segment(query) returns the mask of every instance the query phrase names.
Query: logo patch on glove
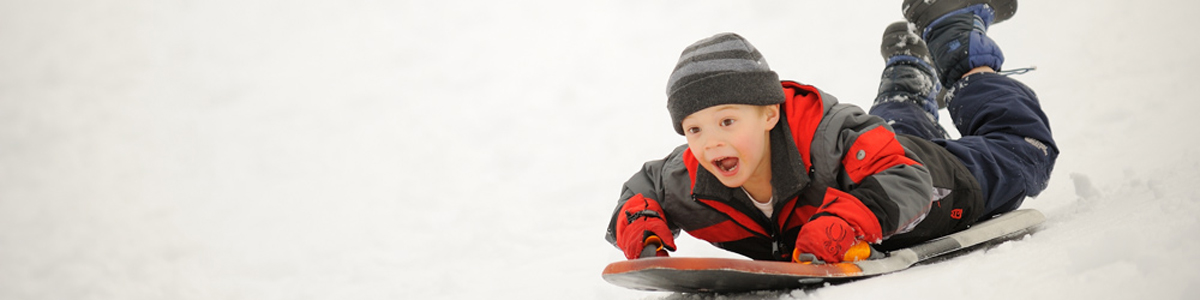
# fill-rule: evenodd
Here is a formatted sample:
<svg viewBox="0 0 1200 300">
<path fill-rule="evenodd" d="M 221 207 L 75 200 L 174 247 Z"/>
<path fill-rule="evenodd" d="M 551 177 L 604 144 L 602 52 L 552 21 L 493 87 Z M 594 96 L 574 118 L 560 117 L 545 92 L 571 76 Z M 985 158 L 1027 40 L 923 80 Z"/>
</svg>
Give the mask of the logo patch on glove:
<svg viewBox="0 0 1200 300">
<path fill-rule="evenodd" d="M 824 243 L 828 252 L 831 253 L 844 253 L 844 250 L 841 245 L 844 239 L 849 236 L 849 230 L 837 223 L 831 223 L 824 231 L 828 239 Z"/>
</svg>

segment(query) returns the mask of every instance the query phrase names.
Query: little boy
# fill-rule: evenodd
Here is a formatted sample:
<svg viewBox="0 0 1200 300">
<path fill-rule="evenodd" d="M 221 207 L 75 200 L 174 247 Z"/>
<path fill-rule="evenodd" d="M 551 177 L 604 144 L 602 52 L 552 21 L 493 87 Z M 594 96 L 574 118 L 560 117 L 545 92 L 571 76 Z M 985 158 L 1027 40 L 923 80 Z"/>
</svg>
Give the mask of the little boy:
<svg viewBox="0 0 1200 300">
<path fill-rule="evenodd" d="M 908 22 L 899 22 L 885 29 L 881 50 L 886 62 L 878 94 L 869 114 L 814 87 L 791 81 L 780 81 L 759 52 L 745 39 L 735 34 L 719 34 L 686 47 L 668 81 L 668 108 L 676 131 L 688 141 L 663 159 L 649 162 L 625 184 L 607 231 L 607 239 L 633 260 L 650 244 L 660 257 L 675 249 L 674 238 L 681 229 L 716 246 L 758 260 L 832 263 L 865 259 L 871 248 L 884 251 L 904 247 L 967 228 L 975 222 L 1018 208 L 1026 196 L 1035 196 L 1044 189 L 1058 153 L 1045 116 L 1034 93 L 1024 85 L 999 73 L 1004 56 L 985 32 L 990 25 L 1010 18 L 1016 11 L 1016 0 L 906 0 L 902 9 Z M 936 119 L 939 106 L 947 107 L 962 138 L 950 141 Z M 937 98 L 942 86 L 948 87 L 942 98 Z"/>
</svg>

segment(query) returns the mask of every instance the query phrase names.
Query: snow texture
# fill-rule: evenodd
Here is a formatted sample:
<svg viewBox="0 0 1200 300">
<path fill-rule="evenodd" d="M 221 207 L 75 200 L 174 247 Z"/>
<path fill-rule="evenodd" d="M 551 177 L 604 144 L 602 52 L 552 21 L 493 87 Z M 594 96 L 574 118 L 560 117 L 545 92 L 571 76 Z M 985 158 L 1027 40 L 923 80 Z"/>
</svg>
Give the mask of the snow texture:
<svg viewBox="0 0 1200 300">
<path fill-rule="evenodd" d="M 716 297 L 639 292 L 608 285 L 598 276 L 604 265 L 623 257 L 601 237 L 622 183 L 646 161 L 661 157 L 685 140 L 672 131 L 662 90 L 681 49 L 717 32 L 734 31 L 750 39 L 782 77 L 817 85 L 846 102 L 869 106 L 883 65 L 878 50 L 883 28 L 901 18 L 899 1 L 315 1 L 149 1 L 0 1 L 0 299 L 703 299 L 707 298 L 892 299 L 1194 299 L 1200 297 L 1200 141 L 1189 126 L 1200 108 L 1192 88 L 1200 79 L 1200 36 L 1189 32 L 1200 1 L 1023 1 L 1015 18 L 991 28 L 991 36 L 1005 49 L 1008 69 L 1036 65 L 1039 70 L 1017 77 L 1039 92 L 1062 152 L 1047 192 L 1025 203 L 1048 216 L 1044 230 L 1019 241 L 895 274 L 815 290 Z M 687 236 L 680 239 L 676 256 L 732 256 Z"/>
</svg>

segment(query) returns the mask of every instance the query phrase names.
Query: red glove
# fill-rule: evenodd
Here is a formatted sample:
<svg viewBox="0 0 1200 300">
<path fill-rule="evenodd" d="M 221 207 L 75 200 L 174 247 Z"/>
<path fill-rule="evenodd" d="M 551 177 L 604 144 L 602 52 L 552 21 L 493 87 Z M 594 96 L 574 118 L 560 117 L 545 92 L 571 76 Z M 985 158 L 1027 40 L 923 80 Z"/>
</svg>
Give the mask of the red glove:
<svg viewBox="0 0 1200 300">
<path fill-rule="evenodd" d="M 837 263 L 841 262 L 846 253 L 857 240 L 855 232 L 846 221 L 839 217 L 831 215 L 825 215 L 810 221 L 801 228 L 796 243 L 793 258 L 800 259 L 803 253 L 813 254 L 818 259 L 827 263 Z"/>
<path fill-rule="evenodd" d="M 877 242 L 882 239 L 881 229 L 875 214 L 857 198 L 851 194 L 832 188 L 828 188 L 822 205 L 811 220 L 802 227 L 798 235 L 793 256 L 794 261 L 800 262 L 802 254 L 806 253 L 811 254 L 820 260 L 829 263 L 838 263 L 844 261 L 847 253 L 858 241 Z M 857 253 L 850 257 L 858 257 Z"/>
<path fill-rule="evenodd" d="M 657 256 L 668 256 L 666 250 L 675 251 L 675 246 L 672 233 L 665 221 L 663 212 L 659 204 L 655 201 L 637 194 L 626 201 L 618 213 L 616 225 L 617 246 L 621 248 L 628 259 L 635 259 L 639 257 L 648 239 L 652 241 L 657 240 L 660 247 L 657 252 Z"/>
</svg>

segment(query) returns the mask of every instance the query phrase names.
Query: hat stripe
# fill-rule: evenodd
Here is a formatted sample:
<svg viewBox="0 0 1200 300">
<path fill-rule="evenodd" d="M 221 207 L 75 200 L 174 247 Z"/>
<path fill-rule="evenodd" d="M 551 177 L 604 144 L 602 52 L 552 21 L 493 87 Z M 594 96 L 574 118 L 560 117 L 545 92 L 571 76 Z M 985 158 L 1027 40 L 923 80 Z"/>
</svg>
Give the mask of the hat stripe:
<svg viewBox="0 0 1200 300">
<path fill-rule="evenodd" d="M 719 44 L 722 44 L 730 42 L 737 44 L 745 43 L 743 38 L 736 34 L 728 33 L 724 34 L 719 34 L 699 42 L 693 44 L 687 47 L 682 51 L 685 53 L 698 50 L 699 49 Z M 738 48 L 745 48 L 743 47 L 735 47 Z"/>
<path fill-rule="evenodd" d="M 684 50 L 678 61 L 680 63 L 690 60 L 698 60 L 692 57 L 718 52 L 735 51 L 742 53 L 752 53 L 752 55 L 761 57 L 753 46 L 750 46 L 741 40 L 728 38 L 723 41 L 719 41 L 698 47 Z"/>
<path fill-rule="evenodd" d="M 728 50 L 726 51 L 711 52 L 692 56 L 688 59 L 679 61 L 676 66 L 676 70 L 685 65 L 692 63 L 700 62 L 719 59 L 738 59 L 754 61 L 760 64 L 764 64 L 764 69 L 770 69 L 766 66 L 762 54 L 756 51 L 752 52 L 747 52 L 743 50 Z"/>
<path fill-rule="evenodd" d="M 754 63 L 750 63 L 745 59 L 717 59 L 713 60 L 700 61 L 685 65 L 675 71 L 669 81 L 668 86 L 670 87 L 681 88 L 675 84 L 686 77 L 699 76 L 701 77 L 715 75 L 716 73 L 733 72 L 764 72 L 769 70 L 761 65 Z M 689 80 L 685 82 L 691 82 L 694 80 Z"/>
</svg>

